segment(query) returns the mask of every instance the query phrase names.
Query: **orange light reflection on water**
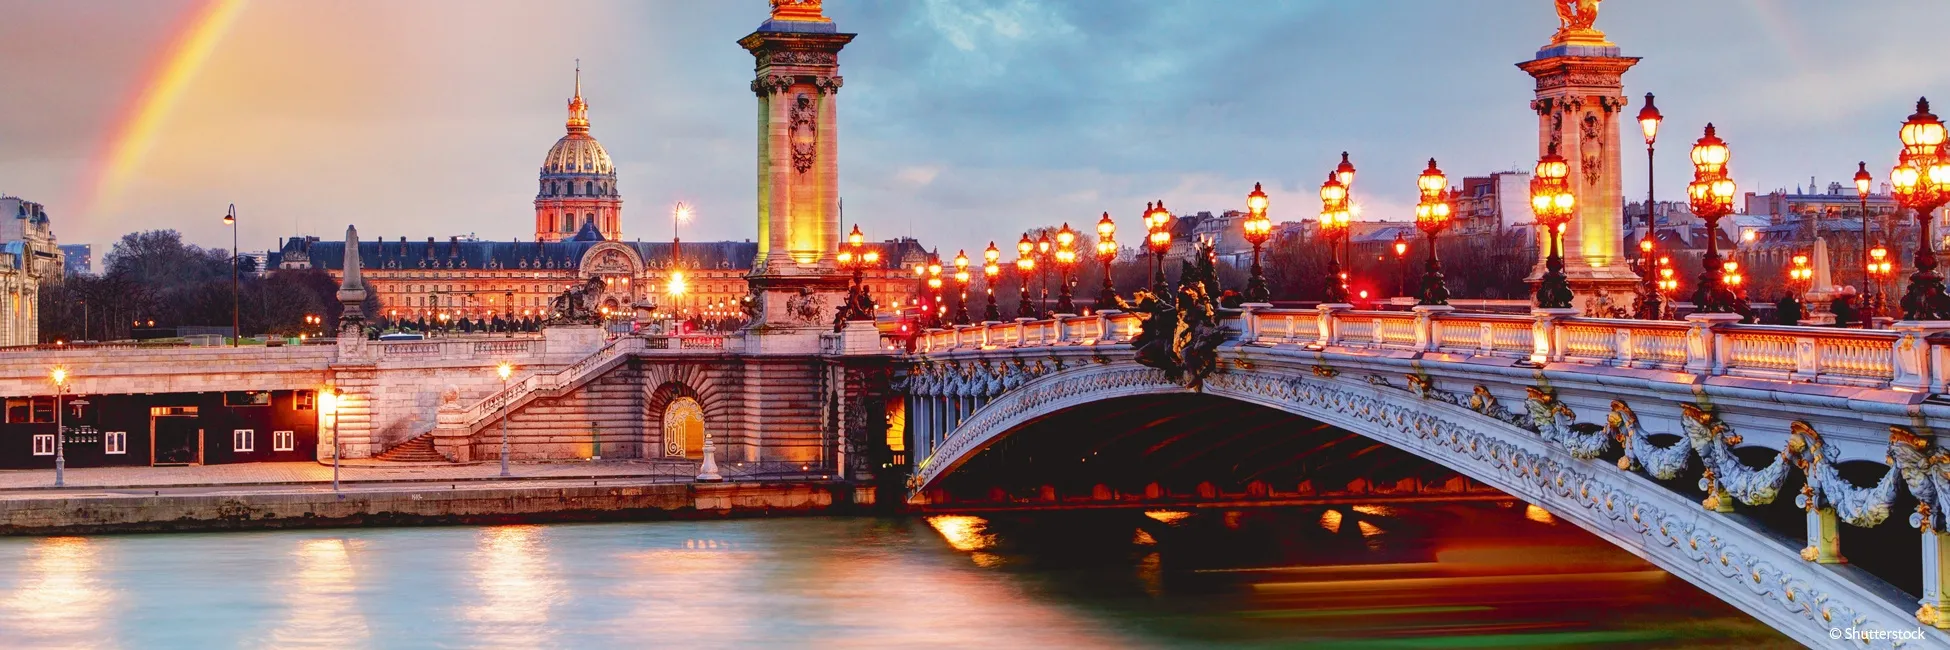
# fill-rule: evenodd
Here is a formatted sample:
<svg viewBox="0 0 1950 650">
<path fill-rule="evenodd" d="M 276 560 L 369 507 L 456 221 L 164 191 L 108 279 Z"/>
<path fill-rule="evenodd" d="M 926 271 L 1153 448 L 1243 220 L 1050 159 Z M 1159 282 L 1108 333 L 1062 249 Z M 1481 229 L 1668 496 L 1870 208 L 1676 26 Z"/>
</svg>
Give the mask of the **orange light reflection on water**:
<svg viewBox="0 0 1950 650">
<path fill-rule="evenodd" d="M 282 589 L 287 605 L 287 619 L 273 631 L 263 647 L 280 648 L 346 648 L 363 647 L 370 634 L 368 623 L 359 606 L 356 576 L 345 539 L 336 538 L 303 540 L 292 553 L 294 571 Z"/>
<path fill-rule="evenodd" d="M 84 537 L 54 537 L 40 540 L 34 544 L 21 581 L 0 603 L 0 611 L 5 611 L 7 619 L 0 628 L 14 630 L 0 644 L 7 647 L 65 647 L 88 648 L 112 646 L 111 631 L 102 625 L 112 620 L 106 613 L 114 598 L 114 592 L 105 587 L 98 576 L 102 568 L 98 544 Z"/>
<path fill-rule="evenodd" d="M 474 624 L 474 640 L 489 647 L 534 648 L 558 645 L 550 620 L 552 608 L 568 596 L 556 575 L 550 559 L 545 530 L 538 525 L 483 527 L 469 563 L 474 569 L 474 581 L 480 593 L 480 601 L 464 610 L 464 617 Z"/>
</svg>

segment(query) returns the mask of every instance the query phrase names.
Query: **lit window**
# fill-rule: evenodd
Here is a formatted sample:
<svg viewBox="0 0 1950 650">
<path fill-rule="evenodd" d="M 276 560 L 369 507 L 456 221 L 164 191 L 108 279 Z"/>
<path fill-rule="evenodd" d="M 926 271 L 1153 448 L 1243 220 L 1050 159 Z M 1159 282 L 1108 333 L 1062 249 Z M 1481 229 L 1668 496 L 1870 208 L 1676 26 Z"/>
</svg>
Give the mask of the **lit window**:
<svg viewBox="0 0 1950 650">
<path fill-rule="evenodd" d="M 274 451 L 291 451 L 295 449 L 295 433 L 292 431 L 274 431 Z"/>
<path fill-rule="evenodd" d="M 36 434 L 32 436 L 32 455 L 39 456 L 55 455 L 55 436 L 52 434 Z"/>
<path fill-rule="evenodd" d="M 246 429 L 238 429 L 233 431 L 233 451 L 240 452 L 254 452 L 254 430 Z"/>
<path fill-rule="evenodd" d="M 126 432 L 118 431 L 111 431 L 104 434 L 104 454 L 126 454 Z"/>
</svg>

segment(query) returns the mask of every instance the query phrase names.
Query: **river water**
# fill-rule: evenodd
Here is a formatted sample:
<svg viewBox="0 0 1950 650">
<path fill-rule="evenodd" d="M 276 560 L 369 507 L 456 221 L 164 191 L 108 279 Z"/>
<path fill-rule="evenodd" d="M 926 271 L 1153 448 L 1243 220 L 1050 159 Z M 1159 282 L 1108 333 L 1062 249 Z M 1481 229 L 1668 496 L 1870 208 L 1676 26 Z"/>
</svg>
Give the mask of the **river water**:
<svg viewBox="0 0 1950 650">
<path fill-rule="evenodd" d="M 954 648 L 1309 647 L 1426 648 L 1541 647 L 1793 647 L 1785 638 L 1680 580 L 1532 508 L 1469 503 L 1464 505 L 1215 512 L 1125 512 L 896 518 L 803 518 L 0 539 L 0 648 L 697 648 L 732 647 Z"/>
</svg>

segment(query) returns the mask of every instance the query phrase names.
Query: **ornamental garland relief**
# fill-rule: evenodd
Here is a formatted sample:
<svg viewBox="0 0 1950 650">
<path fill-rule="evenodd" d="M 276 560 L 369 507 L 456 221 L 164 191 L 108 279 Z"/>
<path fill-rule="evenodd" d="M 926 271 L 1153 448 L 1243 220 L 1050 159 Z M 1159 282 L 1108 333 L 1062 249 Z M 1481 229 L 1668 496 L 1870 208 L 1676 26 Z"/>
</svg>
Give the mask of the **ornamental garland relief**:
<svg viewBox="0 0 1950 650">
<path fill-rule="evenodd" d="M 805 93 L 799 93 L 794 96 L 789 112 L 789 133 L 790 147 L 793 166 L 799 173 L 806 173 L 811 169 L 816 159 L 817 135 L 817 103 Z"/>
</svg>

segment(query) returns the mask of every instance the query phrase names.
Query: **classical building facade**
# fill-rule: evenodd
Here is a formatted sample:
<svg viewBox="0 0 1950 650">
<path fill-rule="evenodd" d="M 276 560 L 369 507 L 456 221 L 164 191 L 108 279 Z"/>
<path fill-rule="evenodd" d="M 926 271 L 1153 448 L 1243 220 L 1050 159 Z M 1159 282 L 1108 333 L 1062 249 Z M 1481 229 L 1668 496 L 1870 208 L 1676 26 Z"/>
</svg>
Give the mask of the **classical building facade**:
<svg viewBox="0 0 1950 650">
<path fill-rule="evenodd" d="M 734 316 L 750 291 L 746 278 L 766 248 L 754 241 L 672 242 L 622 241 L 620 193 L 614 163 L 600 143 L 589 134 L 588 106 L 580 93 L 579 71 L 574 96 L 568 101 L 567 133 L 550 148 L 539 171 L 539 189 L 535 201 L 535 238 L 531 241 L 485 241 L 459 237 L 413 239 L 381 236 L 359 243 L 363 279 L 380 304 L 376 317 L 392 320 L 514 318 L 546 316 L 552 298 L 591 277 L 602 279 L 608 288 L 600 303 L 615 315 Z M 911 293 L 916 283 L 900 263 L 926 254 L 914 239 L 904 238 L 871 244 L 881 250 L 879 268 L 867 270 L 866 284 L 882 304 Z M 327 270 L 337 280 L 343 277 L 344 242 L 301 235 L 281 242 L 267 268 Z M 838 237 L 837 214 L 821 236 Z"/>
<path fill-rule="evenodd" d="M 0 346 L 29 345 L 38 343 L 39 291 L 43 285 L 59 282 L 65 273 L 63 251 L 52 231 L 50 218 L 41 204 L 10 196 L 0 197 L 0 232 Z"/>
</svg>

